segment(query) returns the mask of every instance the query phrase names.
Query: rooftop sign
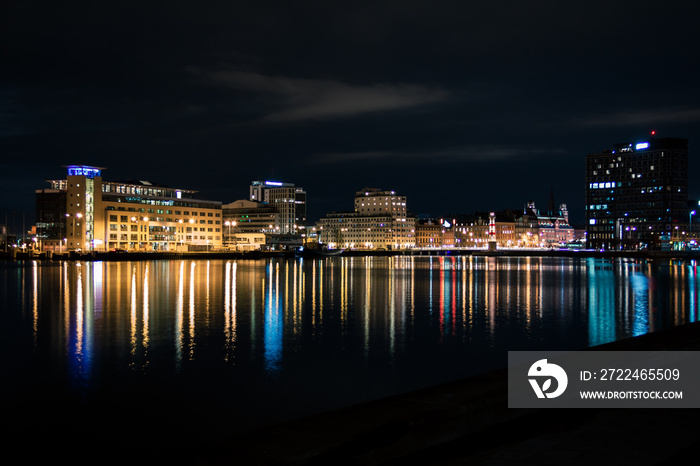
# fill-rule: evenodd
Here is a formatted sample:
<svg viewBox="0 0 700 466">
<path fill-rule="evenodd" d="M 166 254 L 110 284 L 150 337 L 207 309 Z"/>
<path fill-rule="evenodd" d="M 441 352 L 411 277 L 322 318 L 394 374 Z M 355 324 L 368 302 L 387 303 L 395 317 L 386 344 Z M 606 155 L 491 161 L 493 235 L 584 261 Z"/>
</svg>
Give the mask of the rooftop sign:
<svg viewBox="0 0 700 466">
<path fill-rule="evenodd" d="M 68 176 L 85 176 L 88 178 L 101 177 L 101 169 L 97 167 L 86 166 L 80 165 L 70 165 L 66 167 L 68 170 Z"/>
</svg>

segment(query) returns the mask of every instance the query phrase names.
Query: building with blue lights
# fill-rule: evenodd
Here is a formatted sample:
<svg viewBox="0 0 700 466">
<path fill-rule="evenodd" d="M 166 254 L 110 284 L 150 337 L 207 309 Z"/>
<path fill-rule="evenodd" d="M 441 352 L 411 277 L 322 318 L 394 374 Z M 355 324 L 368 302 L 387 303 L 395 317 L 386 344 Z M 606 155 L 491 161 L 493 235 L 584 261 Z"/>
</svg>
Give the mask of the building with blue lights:
<svg viewBox="0 0 700 466">
<path fill-rule="evenodd" d="M 252 181 L 250 188 L 250 200 L 256 202 L 264 202 L 275 210 L 278 214 L 278 222 L 275 233 L 281 235 L 304 235 L 307 221 L 306 192 L 303 188 L 293 185 L 295 184 L 275 181 Z"/>
<path fill-rule="evenodd" d="M 678 229 L 688 227 L 690 222 L 687 204 L 688 172 L 688 140 L 679 138 L 652 138 L 645 141 L 617 144 L 613 148 L 586 156 L 586 218 L 588 247 L 609 250 L 664 249 L 670 247 L 670 240 Z"/>
<path fill-rule="evenodd" d="M 102 168 L 79 165 L 71 165 L 67 167 L 67 179 L 49 180 L 50 188 L 36 190 L 37 237 L 43 249 L 57 252 L 74 250 L 177 251 L 217 249 L 222 245 L 222 217 L 221 202 L 197 199 L 196 191 L 173 188 L 146 181 L 103 181 L 101 174 Z"/>
</svg>

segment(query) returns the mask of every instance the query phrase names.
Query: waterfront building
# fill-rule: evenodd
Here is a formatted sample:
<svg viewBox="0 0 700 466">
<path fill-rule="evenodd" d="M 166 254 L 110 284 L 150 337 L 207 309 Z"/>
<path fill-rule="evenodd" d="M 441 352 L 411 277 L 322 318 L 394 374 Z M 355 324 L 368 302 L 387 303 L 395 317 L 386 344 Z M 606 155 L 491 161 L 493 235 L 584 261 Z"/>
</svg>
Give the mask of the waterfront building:
<svg viewBox="0 0 700 466">
<path fill-rule="evenodd" d="M 416 232 L 415 236 L 416 242 L 416 247 L 423 248 L 437 248 L 443 246 L 443 226 L 436 220 L 430 219 L 432 220 L 417 220 L 415 227 Z"/>
<path fill-rule="evenodd" d="M 237 232 L 231 235 L 230 240 L 226 245 L 228 249 L 241 252 L 254 251 L 263 249 L 266 245 L 266 235 L 262 233 L 249 233 Z"/>
<path fill-rule="evenodd" d="M 304 235 L 307 221 L 306 192 L 302 187 L 296 187 L 293 183 L 289 183 L 274 181 L 252 181 L 250 188 L 250 200 L 256 202 L 264 202 L 274 209 L 278 213 L 277 234 L 283 234 Z"/>
<path fill-rule="evenodd" d="M 495 235 L 495 241 L 498 248 L 511 247 L 527 248 L 532 247 L 541 247 L 540 240 L 539 222 L 536 214 L 531 210 L 526 208 L 521 210 L 507 209 L 496 212 L 482 212 L 469 216 L 463 216 L 455 220 L 455 245 L 459 247 L 478 248 L 486 248 L 491 237 Z M 494 222 L 493 226 L 494 234 L 490 236 L 489 225 L 493 214 Z"/>
<path fill-rule="evenodd" d="M 687 202 L 688 198 L 688 140 L 679 138 L 653 138 L 634 143 L 615 144 L 613 148 L 586 156 L 586 217 L 588 246 L 597 249 L 617 250 L 622 249 L 663 249 L 669 247 L 671 236 L 677 228 L 690 224 Z"/>
<path fill-rule="evenodd" d="M 390 250 L 411 248 L 416 246 L 415 236 L 416 220 L 407 210 L 406 197 L 398 194 L 394 191 L 386 191 L 374 188 L 366 188 L 356 193 L 354 203 L 355 210 L 351 212 L 333 212 L 320 219 L 316 227 L 319 237 L 319 242 L 337 248 Z"/>
<path fill-rule="evenodd" d="M 545 215 L 541 214 L 533 201 L 529 201 L 527 209 L 536 220 L 538 229 L 539 247 L 552 248 L 557 248 L 563 245 L 573 242 L 575 239 L 575 231 L 569 222 L 568 208 L 566 204 L 559 204 L 559 211 L 553 212 L 551 206 L 549 212 Z"/>
<path fill-rule="evenodd" d="M 434 248 L 445 247 L 450 248 L 456 246 L 455 229 L 455 222 L 453 218 L 449 220 L 441 218 L 441 219 L 416 220 L 415 231 L 416 247 L 423 248 Z"/>
<path fill-rule="evenodd" d="M 249 201 L 250 200 L 238 200 L 222 206 L 222 212 L 224 224 L 227 228 L 224 234 L 229 235 L 237 233 L 274 233 L 280 231 L 280 215 L 275 208 L 264 202 Z"/>
<path fill-rule="evenodd" d="M 41 249 L 60 252 L 64 249 L 67 238 L 66 228 L 68 221 L 66 205 L 66 200 L 67 194 L 65 189 L 57 189 L 44 188 L 35 191 L 36 222 L 37 238 Z"/>
<path fill-rule="evenodd" d="M 66 179 L 49 180 L 50 188 L 36 190 L 37 234 L 44 250 L 60 251 L 83 250 L 169 251 L 206 250 L 220 249 L 222 242 L 221 202 L 197 199 L 196 191 L 169 187 L 146 181 L 103 181 L 101 174 L 103 168 L 79 165 L 66 166 L 68 171 Z"/>
</svg>

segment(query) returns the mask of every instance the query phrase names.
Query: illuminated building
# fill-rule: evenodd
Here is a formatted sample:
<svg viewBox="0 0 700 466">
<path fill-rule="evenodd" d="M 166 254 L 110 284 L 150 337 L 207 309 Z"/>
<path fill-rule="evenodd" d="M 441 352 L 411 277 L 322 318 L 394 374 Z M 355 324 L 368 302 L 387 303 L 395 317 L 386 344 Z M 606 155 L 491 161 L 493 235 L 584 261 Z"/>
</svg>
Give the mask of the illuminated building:
<svg viewBox="0 0 700 466">
<path fill-rule="evenodd" d="M 355 206 L 355 212 L 361 215 L 388 215 L 394 217 L 407 217 L 406 197 L 395 193 L 394 191 L 384 191 L 374 188 L 365 188 L 364 190 L 356 193 L 354 204 Z"/>
<path fill-rule="evenodd" d="M 246 200 L 238 200 L 222 206 L 224 246 L 235 249 L 237 244 L 257 244 L 260 249 L 260 238 L 262 238 L 262 246 L 265 242 L 265 233 L 274 234 L 279 231 L 279 215 L 278 211 L 266 203 Z"/>
<path fill-rule="evenodd" d="M 231 203 L 223 205 L 222 209 L 224 224 L 230 221 L 230 225 L 235 231 L 245 233 L 255 233 L 260 232 L 273 233 L 280 230 L 280 215 L 276 209 L 263 202 L 259 202 L 244 200 L 238 200 Z"/>
<path fill-rule="evenodd" d="M 6 251 L 8 246 L 7 241 L 8 243 L 7 227 L 6 225 L 0 224 L 0 249 L 4 250 Z"/>
<path fill-rule="evenodd" d="M 455 226 L 455 246 L 473 248 L 487 248 L 489 241 L 494 239 L 498 248 L 511 247 L 525 248 L 534 247 L 541 247 L 539 236 L 540 231 L 539 224 L 536 214 L 529 209 L 519 210 L 507 209 L 499 212 L 481 212 L 469 217 L 457 218 Z"/>
<path fill-rule="evenodd" d="M 440 219 L 429 219 L 416 221 L 415 230 L 416 247 L 423 248 L 446 247 L 451 247 L 456 246 L 455 241 L 455 237 L 454 220 Z"/>
<path fill-rule="evenodd" d="M 306 193 L 304 189 L 296 186 L 294 184 L 274 181 L 253 181 L 250 187 L 250 201 L 267 203 L 271 207 L 278 213 L 278 222 L 276 226 L 279 228 L 278 234 L 304 234 L 307 220 L 306 213 Z"/>
<path fill-rule="evenodd" d="M 66 200 L 67 194 L 65 190 L 53 189 L 44 189 L 36 190 L 35 197 L 37 238 L 40 242 L 41 248 L 45 250 L 60 251 L 64 249 L 65 245 L 64 238 L 67 238 L 66 227 L 69 219 L 66 215 Z"/>
<path fill-rule="evenodd" d="M 439 247 L 443 247 L 443 228 L 441 224 L 432 220 L 421 220 L 416 222 L 415 231 L 416 247 L 422 248 Z"/>
<path fill-rule="evenodd" d="M 69 165 L 66 180 L 49 180 L 51 189 L 36 190 L 37 202 L 37 235 L 42 241 L 44 249 L 56 251 L 75 250 L 179 251 L 194 250 L 211 250 L 220 248 L 222 243 L 221 202 L 195 199 L 195 191 L 172 188 L 145 181 L 103 181 L 101 175 L 102 168 L 76 165 Z"/>
<path fill-rule="evenodd" d="M 666 247 L 677 226 L 685 226 L 690 223 L 687 204 L 688 168 L 688 140 L 679 138 L 651 138 L 645 142 L 617 144 L 613 148 L 586 156 L 586 217 L 588 246 L 597 249 L 636 249 L 651 248 L 658 249 Z"/>
<path fill-rule="evenodd" d="M 409 215 L 406 205 L 406 197 L 397 194 L 393 191 L 384 191 L 373 188 L 367 188 L 356 193 L 354 204 L 355 208 L 354 212 L 333 212 L 320 219 L 317 228 L 319 235 L 319 242 L 327 244 L 332 247 L 355 249 L 403 249 L 415 247 L 415 217 Z"/>
<path fill-rule="evenodd" d="M 539 246 L 549 248 L 558 247 L 574 241 L 575 237 L 575 229 L 569 224 L 568 211 L 566 204 L 560 204 L 558 212 L 550 211 L 548 215 L 541 215 L 538 209 L 537 210 L 533 201 L 528 202 L 528 210 L 535 216 L 538 229 Z"/>
</svg>

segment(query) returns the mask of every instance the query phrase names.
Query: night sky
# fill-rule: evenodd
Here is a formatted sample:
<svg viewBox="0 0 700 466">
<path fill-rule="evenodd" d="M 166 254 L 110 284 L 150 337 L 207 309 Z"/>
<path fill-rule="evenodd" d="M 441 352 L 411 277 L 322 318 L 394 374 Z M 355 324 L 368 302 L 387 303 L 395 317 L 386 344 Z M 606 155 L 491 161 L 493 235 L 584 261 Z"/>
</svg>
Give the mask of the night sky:
<svg viewBox="0 0 700 466">
<path fill-rule="evenodd" d="M 519 208 L 532 199 L 544 210 L 553 191 L 556 204 L 566 202 L 575 222 L 584 221 L 584 156 L 617 143 L 644 140 L 653 129 L 659 135 L 690 139 L 690 198 L 700 198 L 700 180 L 695 145 L 700 139 L 700 3 L 684 1 L 484 1 L 480 2 L 398 1 L 116 1 L 64 2 L 24 0 L 0 5 L 0 222 L 20 227 L 23 213 L 28 227 L 34 219 L 34 190 L 48 186 L 43 180 L 64 178 L 66 163 L 105 166 L 104 180 L 141 179 L 200 192 L 199 197 L 229 202 L 247 197 L 250 181 L 270 178 L 306 188 L 311 221 L 331 211 L 352 210 L 354 192 L 368 186 L 395 190 L 408 196 L 408 208 L 415 213 L 433 215 Z"/>
</svg>

